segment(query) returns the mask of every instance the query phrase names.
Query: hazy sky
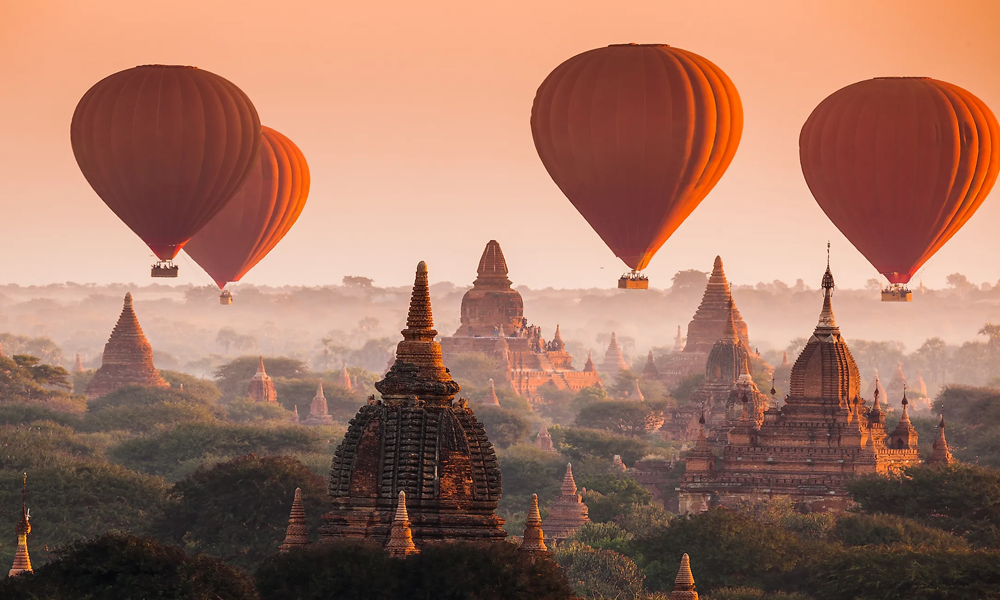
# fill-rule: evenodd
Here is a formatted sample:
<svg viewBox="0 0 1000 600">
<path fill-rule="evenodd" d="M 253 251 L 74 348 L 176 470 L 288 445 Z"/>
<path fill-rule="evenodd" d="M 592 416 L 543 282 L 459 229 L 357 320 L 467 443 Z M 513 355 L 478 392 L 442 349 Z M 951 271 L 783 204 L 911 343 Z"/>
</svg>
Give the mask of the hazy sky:
<svg viewBox="0 0 1000 600">
<path fill-rule="evenodd" d="M 263 123 L 286 134 L 303 149 L 312 170 L 312 194 L 299 222 L 282 243 L 243 280 L 263 284 L 337 284 L 344 275 L 366 275 L 385 285 L 406 283 L 419 259 L 428 261 L 432 281 L 471 282 L 483 245 L 493 237 L 501 242 L 516 283 L 537 287 L 612 287 L 624 268 L 553 184 L 535 154 L 528 123 L 534 91 L 551 69 L 573 54 L 612 43 L 666 43 L 699 53 L 724 69 L 741 92 L 746 123 L 739 152 L 718 186 L 659 252 L 647 271 L 654 287 L 665 287 L 679 268 L 710 269 L 713 256 L 722 254 L 731 280 L 741 283 L 802 278 L 818 286 L 827 238 L 833 241 L 835 272 L 840 285 L 859 286 L 877 273 L 828 222 L 810 195 L 798 166 L 797 133 L 814 106 L 833 91 L 861 79 L 887 75 L 933 76 L 967 88 L 1000 113 L 1000 3 L 996 0 L 760 0 L 508 1 L 488 4 L 454 0 L 358 2 L 246 0 L 53 0 L 20 2 L 0 0 L 0 277 L 0 282 L 147 282 L 152 253 L 99 201 L 78 170 L 69 143 L 69 123 L 77 101 L 93 83 L 113 72 L 145 63 L 192 64 L 229 78 L 251 96 Z M 928 286 L 943 286 L 945 274 L 959 271 L 977 282 L 1000 280 L 999 193 L 996 189 L 973 219 L 918 275 Z M 180 282 L 211 283 L 209 277 L 182 255 Z"/>
</svg>

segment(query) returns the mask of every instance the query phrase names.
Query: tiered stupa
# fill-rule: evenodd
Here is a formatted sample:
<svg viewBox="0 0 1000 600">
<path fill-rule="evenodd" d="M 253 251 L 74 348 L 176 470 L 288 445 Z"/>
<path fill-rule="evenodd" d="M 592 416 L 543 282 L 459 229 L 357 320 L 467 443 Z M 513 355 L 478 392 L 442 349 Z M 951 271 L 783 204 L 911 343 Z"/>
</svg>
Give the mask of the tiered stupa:
<svg viewBox="0 0 1000 600">
<path fill-rule="evenodd" d="M 680 325 L 678 325 L 673 347 L 672 350 L 675 354 L 683 351 L 685 343 L 685 339 L 682 335 L 682 329 Z"/>
<path fill-rule="evenodd" d="M 884 414 L 876 401 L 870 411 L 860 396 L 860 378 L 856 364 L 836 324 L 832 308 L 833 276 L 828 266 L 822 282 L 824 301 L 818 324 L 792 368 L 789 395 L 781 409 L 766 411 L 762 425 L 756 428 L 748 418 L 730 431 L 730 442 L 724 447 L 721 466 L 714 470 L 707 461 L 688 460 L 679 498 L 681 513 L 696 512 L 715 505 L 728 505 L 765 496 L 789 498 L 806 511 L 843 511 L 850 503 L 846 487 L 847 480 L 859 475 L 895 472 L 901 467 L 920 463 L 916 435 L 907 420 L 885 439 Z"/>
<path fill-rule="evenodd" d="M 333 418 L 328 412 L 328 405 L 324 393 L 321 379 L 318 384 L 316 393 L 310 405 L 310 411 L 304 422 L 307 425 L 328 425 L 333 423 Z"/>
<path fill-rule="evenodd" d="M 549 511 L 544 523 L 544 528 L 551 539 L 562 540 L 573 536 L 582 525 L 590 521 L 587 505 L 582 502 L 582 498 L 577 492 L 577 487 L 573 476 L 571 464 L 568 463 L 561 488 L 561 495 L 554 500 L 549 506 Z"/>
<path fill-rule="evenodd" d="M 540 429 L 540 430 L 535 439 L 535 445 L 540 449 L 547 452 L 556 453 L 552 438 L 545 425 L 543 424 Z"/>
<path fill-rule="evenodd" d="M 948 465 L 957 462 L 950 451 L 948 444 L 945 438 L 945 420 L 943 415 L 941 415 L 938 427 L 939 429 L 938 437 L 933 444 L 933 450 L 931 455 L 927 462 L 930 464 Z"/>
<path fill-rule="evenodd" d="M 650 349 L 648 353 L 646 363 L 642 371 L 642 377 L 645 379 L 649 379 L 654 380 L 659 378 L 659 372 L 654 360 L 653 353 Z"/>
<path fill-rule="evenodd" d="M 487 405 L 496 406 L 501 406 L 498 396 L 496 392 L 495 386 L 493 378 L 489 378 L 489 390 L 487 394 L 483 403 Z"/>
<path fill-rule="evenodd" d="M 697 421 L 702 414 L 708 418 L 709 439 L 724 443 L 726 433 L 739 414 L 740 407 L 736 406 L 736 413 L 732 419 L 727 418 L 728 404 L 732 392 L 740 381 L 750 381 L 750 352 L 736 331 L 735 320 L 735 307 L 730 299 L 724 327 L 719 338 L 712 347 L 705 365 L 705 380 L 691 396 L 686 405 L 678 408 L 662 426 L 661 431 L 665 439 L 685 442 L 693 440 L 698 430 Z M 766 399 L 763 406 L 758 407 L 761 414 L 766 407 Z"/>
<path fill-rule="evenodd" d="M 293 548 L 308 546 L 308 528 L 306 524 L 304 506 L 303 507 L 301 488 L 296 488 L 287 526 L 285 539 L 280 548 L 281 553 L 287 552 Z"/>
<path fill-rule="evenodd" d="M 698 594 L 696 590 L 695 582 L 690 567 L 689 556 L 685 553 L 682 557 L 680 567 L 674 583 L 674 589 L 668 597 L 668 600 L 698 600 Z"/>
<path fill-rule="evenodd" d="M 98 398 L 122 387 L 134 385 L 166 388 L 170 385 L 162 378 L 153 363 L 153 351 L 142 330 L 134 311 L 131 293 L 126 293 L 123 308 L 118 321 L 112 332 L 104 350 L 102 364 L 87 387 L 85 393 L 89 399 Z"/>
<path fill-rule="evenodd" d="M 525 526 L 520 547 L 520 551 L 536 554 L 550 554 L 544 540 L 544 533 L 542 527 L 542 522 L 539 511 L 537 498 L 537 494 L 533 494 L 526 519 Z"/>
<path fill-rule="evenodd" d="M 344 363 L 341 372 L 339 376 L 338 385 L 349 391 L 353 391 L 353 386 L 351 377 L 347 368 L 346 363 Z"/>
<path fill-rule="evenodd" d="M 672 387 L 685 378 L 702 370 L 714 344 L 722 337 L 729 321 L 730 304 L 732 304 L 733 329 L 745 348 L 750 349 L 747 326 L 733 300 L 729 284 L 725 275 L 721 258 L 717 256 L 701 302 L 688 327 L 686 342 L 682 351 L 673 353 L 667 357 L 665 365 L 661 370 L 661 379 L 666 386 Z"/>
<path fill-rule="evenodd" d="M 575 371 L 572 365 L 572 356 L 566 351 L 558 323 L 551 343 L 542 339 L 541 328 L 526 323 L 522 296 L 510 286 L 507 264 L 500 246 L 495 240 L 491 240 L 482 253 L 473 287 L 463 297 L 461 308 L 461 324 L 453 336 L 440 339 L 445 363 L 458 353 L 481 352 L 502 361 L 506 367 L 506 380 L 514 392 L 534 403 L 543 401 L 538 389 L 548 383 L 561 390 L 578 391 L 586 387 L 600 385 L 600 379 L 594 370 Z"/>
<path fill-rule="evenodd" d="M 627 370 L 629 368 L 623 357 L 621 350 L 617 342 L 616 333 L 612 331 L 611 337 L 602 362 L 598 370 L 603 373 L 612 377 L 616 377 L 620 371 Z"/>
<path fill-rule="evenodd" d="M 386 548 L 390 555 L 399 558 L 419 553 L 419 549 L 416 546 L 413 540 L 410 521 L 408 516 L 405 491 L 401 490 L 398 495 L 397 507 L 390 532 L 389 539 L 386 544 Z"/>
<path fill-rule="evenodd" d="M 26 507 L 26 472 L 23 477 L 22 500 L 22 512 L 15 530 L 17 538 L 17 543 L 14 560 L 11 568 L 9 571 L 9 577 L 13 577 L 25 572 L 29 573 L 33 573 L 27 546 L 27 536 L 31 533 L 30 517 L 28 509 Z"/>
<path fill-rule="evenodd" d="M 426 266 L 422 261 L 417 268 L 406 325 L 396 351 L 396 362 L 384 379 L 374 384 L 382 399 L 371 398 L 358 412 L 333 458 L 329 481 L 331 509 L 324 517 L 323 538 L 370 538 L 384 544 L 389 538 L 400 490 L 405 491 L 413 537 L 417 545 L 436 540 L 502 540 L 507 536 L 502 528 L 503 520 L 494 514 L 502 493 L 501 476 L 495 452 L 482 424 L 476 418 L 464 399 L 454 400 L 460 388 L 442 362 L 440 345 L 435 341 Z"/>
<path fill-rule="evenodd" d="M 277 396 L 274 384 L 270 376 L 266 373 L 262 356 L 259 359 L 258 369 L 255 374 L 248 383 L 245 396 L 259 402 L 277 402 Z"/>
<path fill-rule="evenodd" d="M 80 373 L 85 371 L 82 362 L 81 353 L 76 353 L 75 361 L 73 369 L 73 373 Z"/>
</svg>

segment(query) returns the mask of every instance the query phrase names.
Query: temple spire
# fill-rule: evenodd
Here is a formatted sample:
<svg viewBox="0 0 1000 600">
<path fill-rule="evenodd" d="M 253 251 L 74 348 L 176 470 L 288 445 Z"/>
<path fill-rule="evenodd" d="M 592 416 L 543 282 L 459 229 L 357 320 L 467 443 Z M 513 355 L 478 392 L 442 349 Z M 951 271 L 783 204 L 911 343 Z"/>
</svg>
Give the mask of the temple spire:
<svg viewBox="0 0 1000 600">
<path fill-rule="evenodd" d="M 286 536 L 280 548 L 280 552 L 287 552 L 291 549 L 297 547 L 302 547 L 308 545 L 308 529 L 305 520 L 305 513 L 302 501 L 302 493 L 300 488 L 296 488 L 286 530 Z"/>
<path fill-rule="evenodd" d="M 73 369 L 73 372 L 84 372 L 85 370 L 82 363 L 81 353 L 76 353 L 75 361 Z"/>
<path fill-rule="evenodd" d="M 629 400 L 634 401 L 643 402 L 645 399 L 642 393 L 640 388 L 638 379 L 635 379 L 633 389 L 629 395 Z"/>
<path fill-rule="evenodd" d="M 496 406 L 500 406 L 500 402 L 497 395 L 495 387 L 494 381 L 491 377 L 489 380 L 489 393 L 484 404 Z"/>
<path fill-rule="evenodd" d="M 346 363 L 342 363 L 342 369 L 339 378 L 339 385 L 349 391 L 353 391 L 353 387 L 351 379 L 350 374 L 347 368 Z"/>
<path fill-rule="evenodd" d="M 86 394 L 89 399 L 100 397 L 124 386 L 133 385 L 168 388 L 169 384 L 160 376 L 153 363 L 153 351 L 140 326 L 135 312 L 131 293 L 126 293 L 119 318 L 105 346 L 100 367 L 86 389 Z"/>
<path fill-rule="evenodd" d="M 561 493 L 564 495 L 575 495 L 577 492 L 577 486 L 573 475 L 571 463 L 567 463 L 565 474 L 561 487 Z"/>
<path fill-rule="evenodd" d="M 508 286 L 512 283 L 508 280 L 508 268 L 503 253 L 499 244 L 496 240 L 490 240 L 487 245 L 481 257 L 477 271 L 477 278 L 473 285 L 494 284 L 499 284 L 504 286 Z"/>
<path fill-rule="evenodd" d="M 406 505 L 406 496 L 404 491 L 400 491 L 398 496 L 397 509 L 390 531 L 390 535 L 386 548 L 391 556 L 396 557 L 405 557 L 419 552 L 413 541 Z"/>
<path fill-rule="evenodd" d="M 259 402 L 277 402 L 277 398 L 276 389 L 272 380 L 266 372 L 262 356 L 260 356 L 257 372 L 250 381 L 247 386 L 246 393 L 246 397 L 250 398 Z"/>
<path fill-rule="evenodd" d="M 328 404 L 324 392 L 322 384 L 322 380 L 319 379 L 316 392 L 310 406 L 310 410 L 305 421 L 306 425 L 319 425 L 330 424 L 334 421 L 328 410 Z"/>
<path fill-rule="evenodd" d="M 951 452 L 945 437 L 945 419 L 942 413 L 938 426 L 939 430 L 937 439 L 934 441 L 932 454 L 928 460 L 928 464 L 950 464 L 956 462 Z"/>
<path fill-rule="evenodd" d="M 739 339 L 736 333 L 734 315 L 734 301 L 730 297 L 728 304 L 727 318 L 724 326 L 723 333 L 720 339 L 735 344 Z"/>
<path fill-rule="evenodd" d="M 9 571 L 9 576 L 12 577 L 24 572 L 33 573 L 27 546 L 27 536 L 31 533 L 30 519 L 30 515 L 26 505 L 26 473 L 24 473 L 22 484 L 22 512 L 18 523 L 16 527 L 17 545 L 14 559 L 12 567 Z"/>
<path fill-rule="evenodd" d="M 596 369 L 592 357 L 592 351 L 588 351 L 588 356 L 586 361 L 584 367 L 583 371 L 588 372 L 592 372 Z"/>
<path fill-rule="evenodd" d="M 779 366 L 785 367 L 790 366 L 789 357 L 788 358 L 788 353 L 789 352 L 785 351 L 783 353 L 781 365 Z"/>
<path fill-rule="evenodd" d="M 681 325 L 677 325 L 677 331 L 676 336 L 674 341 L 673 352 L 679 352 L 683 351 L 684 347 L 684 341 L 681 329 Z"/>
<path fill-rule="evenodd" d="M 824 292 L 824 302 L 818 322 L 817 327 L 817 331 L 822 330 L 836 330 L 837 328 L 832 307 L 832 295 L 835 285 L 830 265 L 829 251 L 830 247 L 828 242 L 828 264 L 822 280 L 822 288 Z"/>
<path fill-rule="evenodd" d="M 528 513 L 526 519 L 520 550 L 524 552 L 535 553 L 547 553 L 548 549 L 545 545 L 541 519 L 538 506 L 537 494 L 533 494 L 531 500 Z"/>
<path fill-rule="evenodd" d="M 695 581 L 691 572 L 689 556 L 685 553 L 682 557 L 678 573 L 675 579 L 674 586 L 674 590 L 668 597 L 669 600 L 698 600 L 698 595 L 696 591 Z"/>
</svg>

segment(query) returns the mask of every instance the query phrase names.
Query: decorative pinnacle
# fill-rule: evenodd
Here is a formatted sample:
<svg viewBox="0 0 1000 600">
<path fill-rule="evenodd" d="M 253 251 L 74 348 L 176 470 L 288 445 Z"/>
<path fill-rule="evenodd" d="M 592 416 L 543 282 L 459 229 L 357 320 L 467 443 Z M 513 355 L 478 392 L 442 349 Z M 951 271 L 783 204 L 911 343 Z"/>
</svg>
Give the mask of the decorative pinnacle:
<svg viewBox="0 0 1000 600">
<path fill-rule="evenodd" d="M 720 255 L 716 255 L 713 265 L 713 271 L 711 277 L 717 278 L 725 276 L 723 268 L 723 263 Z"/>
<path fill-rule="evenodd" d="M 554 335 L 553 340 L 554 341 L 562 341 L 560 330 L 560 326 L 561 325 L 557 324 Z"/>
<path fill-rule="evenodd" d="M 572 471 L 572 467 L 571 463 L 567 463 L 566 470 L 561 488 L 562 495 L 567 496 L 572 496 L 577 494 L 577 486 Z"/>
<path fill-rule="evenodd" d="M 259 364 L 257 373 L 260 374 L 266 374 L 262 354 L 259 358 Z"/>
<path fill-rule="evenodd" d="M 773 397 L 774 396 L 776 395 L 775 382 L 775 378 L 773 372 L 772 374 L 772 384 L 770 389 L 770 393 Z"/>
<path fill-rule="evenodd" d="M 723 332 L 722 339 L 726 341 L 730 341 L 734 343 L 739 340 L 735 329 L 734 312 L 734 302 L 731 296 L 728 302 L 727 319 L 725 323 Z"/>
<path fill-rule="evenodd" d="M 822 287 L 824 291 L 824 301 L 823 306 L 816 329 L 836 329 L 837 327 L 832 308 L 832 292 L 835 287 L 832 273 L 828 265 L 822 281 Z"/>
<path fill-rule="evenodd" d="M 434 328 L 429 292 L 427 264 L 422 260 L 417 266 L 406 325 L 408 326 L 402 332 L 404 339 L 411 340 L 432 341 L 437 334 Z"/>
<path fill-rule="evenodd" d="M 684 553 L 682 557 L 678 573 L 675 579 L 675 591 L 690 592 L 695 591 L 695 582 L 690 567 L 690 560 L 688 554 Z"/>
</svg>

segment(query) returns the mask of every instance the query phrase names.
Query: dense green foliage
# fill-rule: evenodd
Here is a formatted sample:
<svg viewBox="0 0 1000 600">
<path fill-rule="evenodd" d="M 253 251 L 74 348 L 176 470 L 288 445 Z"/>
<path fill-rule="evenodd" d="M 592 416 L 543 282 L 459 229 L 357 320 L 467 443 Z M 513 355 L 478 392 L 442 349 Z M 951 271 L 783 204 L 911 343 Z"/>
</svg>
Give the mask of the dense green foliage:
<svg viewBox="0 0 1000 600">
<path fill-rule="evenodd" d="M 589 459 L 599 459 L 611 462 L 614 455 L 620 455 L 625 463 L 630 465 L 639 460 L 649 453 L 650 445 L 642 439 L 624 437 L 606 431 L 581 428 L 574 428 L 552 427 L 549 431 L 555 445 L 558 450 L 572 459 L 574 463 Z"/>
<path fill-rule="evenodd" d="M 149 474 L 168 476 L 184 466 L 185 462 L 198 460 L 208 456 L 235 456 L 252 453 L 262 456 L 300 453 L 323 452 L 330 447 L 322 428 L 309 428 L 290 424 L 286 425 L 258 426 L 205 423 L 181 424 L 170 430 L 124 441 L 110 448 L 108 454 L 114 460 L 130 468 Z"/>
<path fill-rule="evenodd" d="M 589 510 L 591 520 L 598 523 L 611 521 L 631 511 L 634 505 L 644 505 L 649 503 L 652 497 L 648 491 L 633 478 L 620 473 L 601 473 L 577 477 L 577 485 L 588 490 L 584 498 Z"/>
<path fill-rule="evenodd" d="M 643 597 L 645 576 L 633 560 L 615 551 L 595 548 L 579 542 L 572 542 L 559 546 L 554 556 L 556 560 L 565 573 L 574 591 L 587 598 L 608 598 L 634 600 Z"/>
<path fill-rule="evenodd" d="M 291 457 L 261 457 L 246 455 L 218 464 L 211 468 L 201 468 L 175 484 L 171 493 L 173 501 L 156 521 L 155 530 L 158 539 L 222 559 L 228 563 L 251 568 L 276 551 L 284 538 L 289 513 L 296 488 L 301 488 L 308 526 L 314 537 L 327 506 L 325 481 L 311 472 L 305 465 Z"/>
<path fill-rule="evenodd" d="M 873 476 L 859 478 L 850 485 L 850 490 L 860 508 L 866 512 L 891 514 L 912 519 L 929 526 L 964 537 L 975 545 L 986 547 L 1000 547 L 1000 470 L 965 464 L 956 464 L 946 467 L 915 466 L 906 468 L 898 475 L 889 477 Z"/>
<path fill-rule="evenodd" d="M 663 412 L 651 403 L 631 401 L 604 401 L 587 405 L 580 410 L 575 419 L 575 424 L 579 427 L 592 429 L 605 430 L 631 437 L 643 436 L 657 429 L 663 422 Z"/>
<path fill-rule="evenodd" d="M 54 397 L 67 397 L 72 385 L 69 381 L 69 374 L 64 368 L 41 363 L 39 358 L 29 355 L 18 354 L 13 356 L 0 355 L 0 402 L 28 402 L 44 400 Z"/>
<path fill-rule="evenodd" d="M 6 600 L 47 600 L 51 599 L 116 600 L 144 599 L 149 600 L 255 600 L 257 596 L 251 579 L 244 573 L 206 556 L 192 556 L 175 547 L 165 546 L 146 538 L 135 537 L 120 533 L 108 533 L 93 540 L 75 543 L 59 551 L 56 560 L 35 568 L 34 574 L 23 574 L 17 577 L 0 579 L 0 596 Z"/>
<path fill-rule="evenodd" d="M 474 411 L 477 419 L 482 422 L 492 443 L 500 448 L 504 448 L 522 441 L 528 434 L 531 428 L 528 420 L 516 412 L 501 407 L 485 405 L 476 407 Z"/>
<path fill-rule="evenodd" d="M 260 363 L 260 356 L 242 356 L 218 368 L 215 373 L 215 383 L 223 395 L 233 397 L 244 395 L 247 383 L 256 372 Z M 263 357 L 266 373 L 273 378 L 289 378 L 294 379 L 309 372 L 308 368 L 303 361 L 285 357 Z"/>
<path fill-rule="evenodd" d="M 564 575 L 553 561 L 543 558 L 535 560 L 510 543 L 453 543 L 427 546 L 418 554 L 402 559 L 392 559 L 381 547 L 345 540 L 276 555 L 263 563 L 256 573 L 257 586 L 262 600 L 327 600 L 331 598 L 346 600 L 421 600 L 433 598 L 443 600 L 569 600 L 573 595 Z"/>
<path fill-rule="evenodd" d="M 93 432 L 122 430 L 137 433 L 142 433 L 171 428 L 181 423 L 212 422 L 223 414 L 210 400 L 178 389 L 135 386 L 126 386 L 89 402 L 83 418 L 82 429 Z"/>
</svg>

